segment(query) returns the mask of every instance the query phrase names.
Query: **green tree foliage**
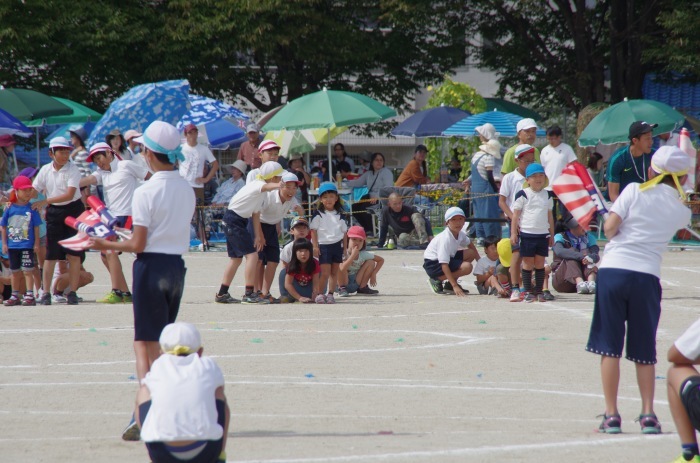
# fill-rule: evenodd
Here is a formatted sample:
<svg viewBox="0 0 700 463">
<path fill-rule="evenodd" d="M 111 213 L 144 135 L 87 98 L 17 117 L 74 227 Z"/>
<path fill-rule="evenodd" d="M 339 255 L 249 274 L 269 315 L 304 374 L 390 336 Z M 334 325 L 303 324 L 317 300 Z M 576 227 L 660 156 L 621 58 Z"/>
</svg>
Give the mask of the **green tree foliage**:
<svg viewBox="0 0 700 463">
<path fill-rule="evenodd" d="M 188 78 L 194 92 L 220 98 L 245 99 L 263 111 L 325 86 L 335 89 L 351 89 L 377 98 L 399 110 L 408 109 L 416 92 L 464 62 L 464 19 L 460 1 L 450 0 L 438 3 L 408 0 L 294 0 L 99 0 L 76 3 L 68 0 L 8 0 L 0 3 L 0 83 L 6 86 L 33 88 L 80 101 L 102 110 L 110 100 L 135 84 L 173 78 Z"/>
<path fill-rule="evenodd" d="M 522 103 L 536 108 L 565 106 L 577 112 L 584 106 L 597 101 L 620 101 L 623 97 L 640 98 L 644 75 L 649 66 L 641 62 L 644 35 L 661 33 L 661 27 L 655 22 L 659 12 L 666 8 L 673 9 L 671 0 L 644 2 L 629 0 L 609 0 L 592 2 L 584 0 L 555 0 L 548 2 L 529 0 L 506 2 L 499 0 L 473 0 L 466 5 L 467 15 L 471 18 L 467 35 L 473 38 L 470 45 L 483 66 L 498 73 L 499 95 L 515 99 Z"/>
<path fill-rule="evenodd" d="M 452 157 L 457 157 L 462 165 L 461 178 L 466 178 L 469 170 L 468 166 L 470 155 L 478 149 L 479 141 L 478 137 L 465 138 L 461 137 L 432 137 L 426 139 L 426 145 L 428 149 L 427 164 L 430 178 L 435 178 L 443 164 L 449 165 Z M 444 82 L 434 90 L 430 87 L 427 88 L 434 91 L 424 109 L 436 107 L 443 105 L 458 108 L 474 114 L 486 111 L 486 102 L 472 87 L 465 83 L 457 82 L 446 76 Z"/>
</svg>

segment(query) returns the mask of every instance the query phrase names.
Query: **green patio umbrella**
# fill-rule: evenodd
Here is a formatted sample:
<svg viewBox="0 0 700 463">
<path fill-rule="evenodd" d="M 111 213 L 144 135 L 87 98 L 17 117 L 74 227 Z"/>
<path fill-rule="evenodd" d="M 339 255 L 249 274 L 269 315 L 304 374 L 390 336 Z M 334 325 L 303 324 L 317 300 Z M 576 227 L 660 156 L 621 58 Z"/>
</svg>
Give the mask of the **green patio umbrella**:
<svg viewBox="0 0 700 463">
<path fill-rule="evenodd" d="M 101 117 L 103 115 L 79 103 L 67 99 L 56 97 L 50 97 L 67 106 L 72 110 L 71 114 L 60 115 L 34 119 L 25 123 L 28 127 L 32 127 L 55 124 L 83 123 L 91 121 L 96 123 Z"/>
<path fill-rule="evenodd" d="M 486 111 L 494 111 L 494 110 L 518 115 L 523 118 L 531 118 L 538 122 L 543 117 L 535 111 L 521 105 L 499 98 L 484 98 L 487 106 Z"/>
<path fill-rule="evenodd" d="M 644 121 L 650 124 L 659 124 L 651 133 L 655 136 L 659 134 L 670 132 L 682 126 L 685 118 L 682 114 L 665 104 L 654 100 L 626 100 L 609 107 L 593 118 L 580 135 L 578 142 L 580 147 L 595 146 L 599 143 L 604 144 L 624 143 L 629 141 L 629 126 L 636 121 Z"/>
<path fill-rule="evenodd" d="M 277 130 L 314 129 L 325 128 L 329 134 L 328 141 L 329 179 L 333 179 L 330 135 L 332 127 L 338 127 L 377 122 L 397 115 L 396 111 L 371 98 L 355 92 L 328 90 L 324 88 L 323 90 L 300 97 L 288 103 L 273 116 L 262 128 L 266 131 Z"/>
<path fill-rule="evenodd" d="M 54 116 L 68 115 L 72 113 L 72 109 L 64 104 L 49 96 L 36 91 L 25 89 L 0 88 L 0 107 L 22 121 L 27 121 Z"/>
</svg>

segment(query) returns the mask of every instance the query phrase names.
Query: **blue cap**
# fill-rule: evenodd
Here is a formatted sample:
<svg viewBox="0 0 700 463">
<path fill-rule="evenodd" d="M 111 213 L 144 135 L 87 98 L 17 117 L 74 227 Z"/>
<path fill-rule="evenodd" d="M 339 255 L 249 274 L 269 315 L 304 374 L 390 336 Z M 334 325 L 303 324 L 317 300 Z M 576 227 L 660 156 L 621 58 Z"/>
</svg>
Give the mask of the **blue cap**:
<svg viewBox="0 0 700 463">
<path fill-rule="evenodd" d="M 332 182 L 325 182 L 320 185 L 318 192 L 319 196 L 321 196 L 325 193 L 331 191 L 338 193 L 337 192 L 337 186 Z"/>
<path fill-rule="evenodd" d="M 528 178 L 533 175 L 536 174 L 540 173 L 545 174 L 545 171 L 542 165 L 538 163 L 531 163 L 526 169 L 526 178 Z"/>
</svg>

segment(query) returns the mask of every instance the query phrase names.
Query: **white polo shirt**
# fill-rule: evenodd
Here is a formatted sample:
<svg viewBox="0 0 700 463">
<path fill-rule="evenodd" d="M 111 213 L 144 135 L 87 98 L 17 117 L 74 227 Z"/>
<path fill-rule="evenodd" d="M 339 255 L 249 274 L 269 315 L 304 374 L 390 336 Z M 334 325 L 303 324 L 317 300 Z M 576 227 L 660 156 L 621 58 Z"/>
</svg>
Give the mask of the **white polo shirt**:
<svg viewBox="0 0 700 463">
<path fill-rule="evenodd" d="M 223 435 L 223 428 L 219 425 L 215 394 L 217 389 L 225 384 L 223 373 L 216 363 L 210 357 L 201 357 L 195 353 L 185 357 L 165 354 L 157 358 L 143 380 L 151 395 L 151 405 L 141 430 L 141 439 L 145 442 L 169 442 L 191 440 L 219 440 Z"/>
<path fill-rule="evenodd" d="M 448 228 L 445 229 L 431 240 L 424 253 L 424 259 L 436 261 L 440 263 L 449 263 L 450 259 L 454 257 L 459 250 L 468 247 L 471 241 L 463 231 L 459 231 L 457 239 Z"/>
<path fill-rule="evenodd" d="M 33 188 L 39 192 L 43 192 L 47 198 L 51 198 L 65 194 L 70 187 L 75 187 L 75 192 L 70 200 L 51 205 L 61 206 L 69 204 L 81 198 L 79 182 L 82 177 L 79 168 L 74 164 L 69 162 L 59 170 L 55 170 L 53 161 L 41 167 L 33 182 Z"/>
<path fill-rule="evenodd" d="M 523 185 L 525 181 L 525 178 L 517 169 L 503 176 L 499 193 L 499 195 L 506 197 L 506 204 L 512 212 L 512 206 L 515 200 L 516 194 L 523 189 Z"/>
<path fill-rule="evenodd" d="M 674 344 L 680 353 L 689 360 L 696 360 L 700 355 L 700 319 L 698 319 L 676 340 Z"/>
<path fill-rule="evenodd" d="M 324 212 L 317 210 L 314 214 L 310 224 L 310 229 L 316 231 L 318 236 L 318 243 L 323 245 L 336 243 L 343 240 L 344 236 L 347 231 L 347 224 L 340 214 L 336 211 Z"/>
<path fill-rule="evenodd" d="M 639 190 L 640 184 L 631 182 L 621 193 L 613 204 L 611 211 L 623 218 L 617 234 L 607 243 L 599 268 L 617 268 L 651 274 L 659 278 L 662 253 L 666 251 L 667 245 L 677 231 L 690 224 L 691 212 L 680 200 L 676 189 L 666 184 L 660 184 L 655 187 L 642 192 Z"/>
<path fill-rule="evenodd" d="M 299 204 L 295 197 L 283 203 L 280 197 L 280 190 L 274 190 L 266 193 L 264 196 L 265 197 L 260 217 L 261 223 L 272 224 L 280 223 L 284 217 L 288 214 L 290 210 Z"/>
<path fill-rule="evenodd" d="M 194 188 L 203 188 L 205 184 L 197 184 L 194 179 L 203 177 L 205 161 L 212 163 L 217 160 L 207 146 L 199 144 L 193 147 L 186 143 L 182 144 L 182 153 L 186 160 L 179 163 L 179 171 L 181 176 Z"/>
<path fill-rule="evenodd" d="M 549 212 L 553 207 L 553 201 L 550 195 L 552 194 L 549 190 L 543 189 L 538 192 L 536 192 L 529 187 L 517 192 L 515 201 L 511 207 L 514 213 L 517 209 L 521 211 L 519 227 L 520 227 L 520 232 L 534 234 L 550 234 L 549 219 Z"/>
<path fill-rule="evenodd" d="M 236 193 L 231 199 L 229 203 L 228 208 L 243 218 L 250 218 L 255 213 L 261 212 L 263 207 L 266 194 L 261 191 L 266 182 L 259 180 L 257 180 L 247 184 Z"/>
<path fill-rule="evenodd" d="M 293 246 L 294 242 L 292 241 L 284 246 L 281 251 L 280 254 L 280 262 L 287 264 L 291 261 L 292 255 Z"/>
<path fill-rule="evenodd" d="M 542 149 L 540 156 L 541 163 L 545 170 L 545 173 L 549 181 L 549 185 L 545 188 L 551 190 L 553 181 L 560 176 L 562 171 L 569 162 L 576 161 L 577 159 L 576 155 L 571 146 L 565 143 L 562 143 L 555 148 L 549 145 Z"/>
<path fill-rule="evenodd" d="M 133 161 L 119 161 L 111 164 L 111 171 L 106 171 L 99 168 L 91 174 L 96 179 L 98 184 L 103 185 L 104 195 L 106 204 L 113 216 L 127 216 L 131 215 L 132 209 L 132 201 L 134 192 L 142 180 L 146 177 L 148 170 L 140 165 Z"/>
<path fill-rule="evenodd" d="M 174 255 L 181 255 L 188 252 L 190 240 L 190 223 L 195 210 L 195 196 L 187 181 L 183 179 L 177 171 L 159 171 L 140 187 L 134 191 L 132 205 L 132 217 L 134 226 L 142 226 L 148 228 L 146 247 L 143 252 L 159 253 Z"/>
</svg>

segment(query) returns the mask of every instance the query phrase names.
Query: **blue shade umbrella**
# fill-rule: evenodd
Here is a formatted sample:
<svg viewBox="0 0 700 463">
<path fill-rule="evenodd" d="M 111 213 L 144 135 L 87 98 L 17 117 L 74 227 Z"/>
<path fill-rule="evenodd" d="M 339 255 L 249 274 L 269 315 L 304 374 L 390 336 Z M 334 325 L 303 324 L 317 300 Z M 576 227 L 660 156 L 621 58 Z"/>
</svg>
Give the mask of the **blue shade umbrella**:
<svg viewBox="0 0 700 463">
<path fill-rule="evenodd" d="M 414 114 L 405 120 L 392 130 L 391 134 L 395 136 L 426 137 L 441 137 L 444 130 L 450 127 L 459 121 L 471 115 L 471 113 L 453 107 L 445 106 L 442 106 L 420 111 Z"/>
<path fill-rule="evenodd" d="M 187 124 L 195 124 L 199 130 L 199 141 L 214 146 L 226 145 L 245 136 L 245 126 L 251 116 L 224 102 L 210 98 L 197 95 L 188 95 L 191 106 L 189 110 L 178 123 L 176 127 L 182 131 Z"/>
<path fill-rule="evenodd" d="M 173 80 L 161 82 L 144 84 L 132 88 L 111 104 L 94 129 L 87 142 L 88 146 L 105 140 L 106 135 L 113 129 L 118 129 L 123 133 L 129 129 L 133 129 L 143 133 L 150 123 L 156 120 L 160 120 L 175 125 L 189 109 L 189 82 L 185 80 Z"/>
<path fill-rule="evenodd" d="M 16 135 L 24 137 L 28 137 L 32 135 L 32 131 L 16 118 L 9 113 L 4 110 L 0 109 L 0 135 Z"/>
<path fill-rule="evenodd" d="M 512 137 L 517 135 L 517 123 L 524 118 L 510 113 L 499 111 L 490 111 L 470 116 L 454 124 L 443 132 L 443 136 L 458 136 L 467 137 L 476 136 L 475 128 L 489 122 L 493 124 L 497 132 L 499 132 L 501 137 Z M 546 134 L 545 130 L 537 128 L 537 137 L 544 137 Z"/>
<path fill-rule="evenodd" d="M 70 135 L 69 131 L 74 130 L 81 128 L 85 129 L 85 130 L 89 136 L 96 126 L 96 122 L 84 122 L 86 123 L 81 123 L 65 124 L 61 125 L 46 137 L 47 140 L 60 136 L 70 140 Z"/>
</svg>

